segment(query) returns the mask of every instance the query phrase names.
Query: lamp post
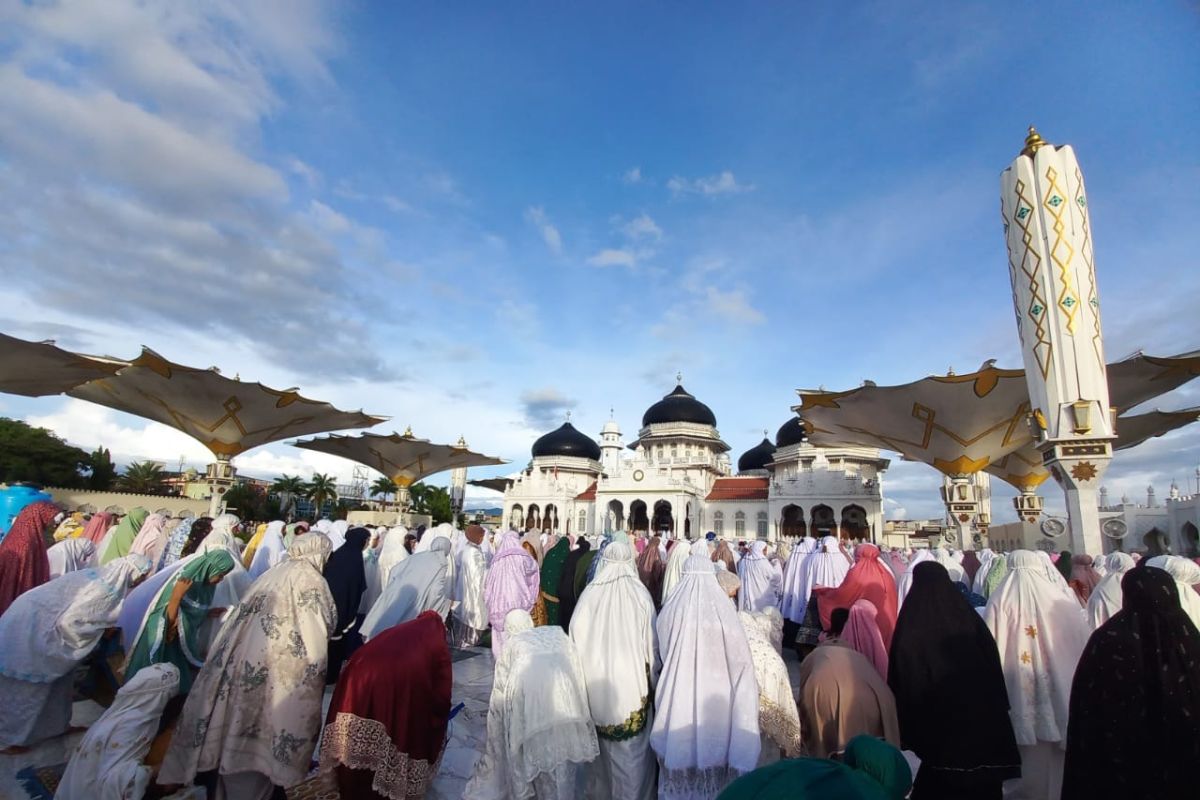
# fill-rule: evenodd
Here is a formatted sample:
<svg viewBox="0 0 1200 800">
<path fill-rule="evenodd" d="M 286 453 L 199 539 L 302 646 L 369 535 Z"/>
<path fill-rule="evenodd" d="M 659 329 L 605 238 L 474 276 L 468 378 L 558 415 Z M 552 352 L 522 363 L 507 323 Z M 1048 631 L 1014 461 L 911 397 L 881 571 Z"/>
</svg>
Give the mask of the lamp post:
<svg viewBox="0 0 1200 800">
<path fill-rule="evenodd" d="M 1008 254 L 1014 305 L 1031 405 L 1031 421 L 1035 443 L 1048 470 L 1064 489 L 1070 522 L 1071 544 L 1075 552 L 1103 553 L 1096 491 L 1111 459 L 1115 429 L 1109 399 L 1088 208 L 1082 174 L 1071 147 L 1048 145 L 1031 125 L 1024 149 L 1001 175 L 1001 210 Z"/>
</svg>

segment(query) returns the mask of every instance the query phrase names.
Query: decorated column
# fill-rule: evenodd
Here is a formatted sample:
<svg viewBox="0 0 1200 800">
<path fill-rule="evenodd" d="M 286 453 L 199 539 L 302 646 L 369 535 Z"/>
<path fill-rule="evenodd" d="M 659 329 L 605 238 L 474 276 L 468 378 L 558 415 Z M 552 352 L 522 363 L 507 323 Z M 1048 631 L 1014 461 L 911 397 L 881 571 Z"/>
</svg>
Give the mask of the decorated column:
<svg viewBox="0 0 1200 800">
<path fill-rule="evenodd" d="M 1076 552 L 1103 553 L 1096 495 L 1111 456 L 1115 430 L 1110 409 L 1087 200 L 1082 175 L 1071 146 L 1048 145 L 1031 126 L 1024 149 L 1001 175 L 1001 209 L 1009 260 L 1013 299 L 1028 385 L 1035 443 L 1047 468 L 1064 489 L 1071 526 L 1071 546 Z"/>
<path fill-rule="evenodd" d="M 450 485 L 449 490 L 452 515 L 457 525 L 457 520 L 463 509 L 465 497 L 465 488 L 467 476 L 467 467 L 455 467 L 451 472 Z M 468 445 L 461 435 L 455 447 L 462 450 L 468 450 Z"/>
</svg>

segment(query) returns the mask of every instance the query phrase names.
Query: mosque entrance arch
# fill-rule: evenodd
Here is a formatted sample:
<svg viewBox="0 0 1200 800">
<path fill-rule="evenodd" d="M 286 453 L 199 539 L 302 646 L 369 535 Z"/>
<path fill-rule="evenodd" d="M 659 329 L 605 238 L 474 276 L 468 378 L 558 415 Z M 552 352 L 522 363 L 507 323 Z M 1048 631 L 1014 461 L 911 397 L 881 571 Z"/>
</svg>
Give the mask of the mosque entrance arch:
<svg viewBox="0 0 1200 800">
<path fill-rule="evenodd" d="M 864 540 L 870 538 L 869 525 L 865 509 L 858 505 L 852 504 L 842 508 L 841 515 L 840 533 L 842 538 Z"/>
<path fill-rule="evenodd" d="M 523 530 L 525 521 L 524 508 L 519 504 L 514 504 L 511 509 L 508 519 L 508 527 L 513 530 Z"/>
<path fill-rule="evenodd" d="M 1155 527 L 1146 533 L 1143 537 L 1143 542 L 1148 549 L 1147 557 L 1169 554 L 1170 539 L 1162 531 Z"/>
<path fill-rule="evenodd" d="M 620 531 L 625 529 L 625 520 L 624 507 L 621 501 L 614 499 L 609 502 L 607 506 L 607 512 L 605 522 L 605 528 L 606 532 Z"/>
<path fill-rule="evenodd" d="M 692 531 L 691 522 L 691 515 L 692 511 L 690 501 L 685 505 L 684 528 L 684 536 L 690 538 Z"/>
<path fill-rule="evenodd" d="M 823 504 L 812 507 L 812 527 L 814 536 L 828 536 L 837 535 L 837 521 L 833 509 L 826 505 Z"/>
<path fill-rule="evenodd" d="M 558 529 L 558 522 L 557 509 L 554 504 L 548 504 L 543 512 L 540 530 L 546 532 L 554 531 Z"/>
<path fill-rule="evenodd" d="M 783 537 L 803 537 L 807 535 L 807 525 L 804 518 L 803 508 L 794 504 L 789 504 L 783 508 L 781 522 L 781 532 Z"/>
<path fill-rule="evenodd" d="M 535 504 L 530 504 L 526 514 L 526 519 L 524 529 L 525 531 L 534 530 L 540 530 L 540 522 L 541 516 L 539 507 Z"/>
<path fill-rule="evenodd" d="M 665 500 L 658 500 L 654 506 L 654 515 L 652 523 L 652 531 L 655 533 L 673 533 L 675 529 L 671 503 Z"/>
<path fill-rule="evenodd" d="M 1184 550 L 1186 556 L 1191 557 L 1200 556 L 1200 531 L 1195 524 L 1189 521 L 1184 523 L 1181 530 Z"/>
<path fill-rule="evenodd" d="M 650 530 L 650 523 L 647 511 L 647 504 L 641 500 L 635 500 L 630 504 L 629 515 L 629 526 L 631 531 L 641 532 Z"/>
</svg>

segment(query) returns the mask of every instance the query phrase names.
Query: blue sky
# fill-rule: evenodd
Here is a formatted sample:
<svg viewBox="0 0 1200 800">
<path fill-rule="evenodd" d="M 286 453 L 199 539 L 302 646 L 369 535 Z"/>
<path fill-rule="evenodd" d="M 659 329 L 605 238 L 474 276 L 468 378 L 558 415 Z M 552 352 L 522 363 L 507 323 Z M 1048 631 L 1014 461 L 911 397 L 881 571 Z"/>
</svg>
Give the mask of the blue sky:
<svg viewBox="0 0 1200 800">
<path fill-rule="evenodd" d="M 905 382 L 933 372 L 972 370 L 987 358 L 1020 365 L 998 211 L 998 179 L 1033 122 L 1050 141 L 1073 144 L 1088 180 L 1109 359 L 1140 349 L 1162 355 L 1200 347 L 1197 219 L 1200 215 L 1200 19 L 1194 3 L 754 4 L 456 4 L 279 2 L 182 8 L 173 3 L 91 2 L 0 5 L 0 197 L 13 212 L 0 219 L 0 330 L 94 352 L 129 355 L 144 343 L 175 359 L 301 389 L 311 396 L 392 416 L 395 427 L 444 441 L 464 434 L 472 445 L 524 465 L 532 439 L 571 412 L 578 427 L 596 433 L 612 409 L 630 439 L 646 406 L 673 387 L 674 373 L 716 412 L 724 438 L 740 453 L 787 419 L 795 388 Z M 85 446 L 102 439 L 122 457 L 203 460 L 202 449 L 162 428 L 70 400 L 0 397 L 0 412 L 46 424 Z M 1200 434 L 1186 430 L 1118 457 L 1107 480 L 1113 495 L 1189 479 L 1200 457 Z M 895 515 L 937 515 L 936 474 L 921 465 L 897 464 L 884 484 Z M 278 444 L 240 459 L 247 473 L 349 468 Z M 1195 388 L 1156 403 L 1170 409 L 1200 402 Z"/>
</svg>

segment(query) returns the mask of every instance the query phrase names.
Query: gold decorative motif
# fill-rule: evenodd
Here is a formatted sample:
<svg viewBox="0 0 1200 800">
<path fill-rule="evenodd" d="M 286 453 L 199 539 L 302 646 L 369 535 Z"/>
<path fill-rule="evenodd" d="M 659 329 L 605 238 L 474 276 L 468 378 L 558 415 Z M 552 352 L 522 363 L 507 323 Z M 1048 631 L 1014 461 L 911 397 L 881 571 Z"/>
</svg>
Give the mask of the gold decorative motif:
<svg viewBox="0 0 1200 800">
<path fill-rule="evenodd" d="M 1028 637 L 1033 638 L 1037 637 L 1038 632 L 1035 626 L 1030 625 L 1025 627 L 1025 633 Z"/>
<path fill-rule="evenodd" d="M 821 407 L 837 409 L 841 407 L 836 401 L 841 398 L 859 390 L 857 388 L 842 392 L 817 392 L 805 393 L 800 396 L 801 401 L 799 411 L 801 414 L 804 410 Z"/>
<path fill-rule="evenodd" d="M 974 382 L 973 390 L 977 397 L 984 398 L 995 389 L 1002 377 L 1024 377 L 1024 370 L 1007 370 L 994 367 L 989 368 L 972 373 L 957 375 L 950 373 L 945 376 L 931 376 L 934 381 L 955 384 L 959 383 Z"/>
<path fill-rule="evenodd" d="M 1090 462 L 1080 462 L 1072 466 L 1070 472 L 1071 476 L 1077 480 L 1082 481 L 1089 481 L 1095 478 L 1098 472 L 1096 466 Z"/>
<path fill-rule="evenodd" d="M 962 475 L 975 473 L 985 468 L 990 460 L 986 457 L 978 459 L 970 459 L 964 454 L 953 460 L 949 461 L 938 458 L 934 458 L 933 466 L 940 471 L 948 475 Z"/>
<path fill-rule="evenodd" d="M 1067 205 L 1066 194 L 1058 185 L 1059 173 L 1051 166 L 1046 167 L 1045 177 L 1049 184 L 1042 201 L 1042 206 L 1053 219 L 1051 228 L 1055 235 L 1054 242 L 1050 248 L 1050 257 L 1058 268 L 1060 288 L 1056 303 L 1066 316 L 1066 330 L 1074 336 L 1076 316 L 1078 312 L 1079 298 L 1074 288 L 1070 270 L 1075 251 L 1065 234 L 1066 228 L 1064 217 Z"/>
<path fill-rule="evenodd" d="M 1031 656 L 1029 652 L 1022 652 L 1020 658 L 1021 662 L 1024 664 L 1030 664 L 1032 660 Z"/>
</svg>

